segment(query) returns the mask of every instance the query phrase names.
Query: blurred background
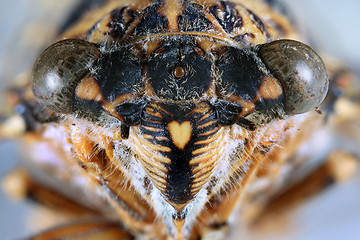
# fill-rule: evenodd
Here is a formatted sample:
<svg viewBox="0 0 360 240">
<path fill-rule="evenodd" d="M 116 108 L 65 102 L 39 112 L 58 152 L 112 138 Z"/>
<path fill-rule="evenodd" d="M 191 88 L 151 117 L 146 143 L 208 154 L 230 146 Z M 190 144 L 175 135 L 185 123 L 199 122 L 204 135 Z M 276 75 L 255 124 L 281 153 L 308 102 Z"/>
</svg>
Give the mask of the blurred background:
<svg viewBox="0 0 360 240">
<path fill-rule="evenodd" d="M 54 41 L 56 33 L 56 26 L 67 14 L 76 1 L 66 0 L 59 1 L 55 0 L 0 0 L 0 89 L 10 85 L 14 76 L 21 72 L 28 70 L 41 49 Z M 351 68 L 360 76 L 360 29 L 358 25 L 360 21 L 360 0 L 345 0 L 341 1 L 335 0 L 283 0 L 294 14 L 305 34 L 309 37 L 311 45 L 321 53 L 325 53 L 337 57 L 345 65 Z M 257 239 L 318 239 L 359 239 L 360 233 L 360 177 L 346 183 L 333 187 L 310 201 L 298 211 L 296 219 L 292 224 L 295 226 L 292 232 L 279 235 L 275 232 Z M 28 215 L 31 205 L 27 203 L 14 203 L 8 200 L 0 190 L 0 239 L 16 239 L 28 235 L 31 231 L 25 227 L 29 220 Z M 0 177 L 20 163 L 21 157 L 15 142 L 7 141 L 0 143 Z"/>
</svg>

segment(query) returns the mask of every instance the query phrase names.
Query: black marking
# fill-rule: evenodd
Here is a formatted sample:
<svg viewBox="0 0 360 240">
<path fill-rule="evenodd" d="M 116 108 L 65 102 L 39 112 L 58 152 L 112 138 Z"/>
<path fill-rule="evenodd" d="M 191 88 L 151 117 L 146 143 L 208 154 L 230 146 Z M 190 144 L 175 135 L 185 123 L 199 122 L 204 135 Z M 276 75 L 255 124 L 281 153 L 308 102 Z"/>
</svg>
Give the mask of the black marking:
<svg viewBox="0 0 360 240">
<path fill-rule="evenodd" d="M 244 118 L 240 118 L 240 119 L 236 121 L 236 125 L 237 124 L 242 127 L 248 130 L 252 131 L 256 130 L 256 125 L 253 123 Z"/>
<path fill-rule="evenodd" d="M 234 28 L 241 28 L 243 25 L 242 17 L 241 17 L 236 8 L 234 3 L 230 2 L 222 1 L 220 2 L 222 7 L 221 9 L 218 5 L 215 5 L 210 8 L 210 12 L 218 21 L 227 33 L 231 33 L 232 32 Z M 220 10 L 223 13 L 219 14 Z"/>
<path fill-rule="evenodd" d="M 251 101 L 255 98 L 262 83 L 264 72 L 260 68 L 258 62 L 255 55 L 250 52 L 246 50 L 228 47 L 227 52 L 221 56 L 220 60 L 217 62 L 217 66 L 221 74 L 222 81 L 217 83 L 216 86 L 220 94 L 225 96 L 229 94 L 234 94 L 239 96 L 243 99 L 247 101 Z"/>
<path fill-rule="evenodd" d="M 248 47 L 251 46 L 251 40 L 250 42 L 249 38 L 255 39 L 255 35 L 251 33 L 247 33 L 239 35 L 238 35 L 234 37 L 233 36 L 233 40 L 234 40 L 239 43 L 243 45 Z"/>
<path fill-rule="evenodd" d="M 154 144 L 169 147 L 172 151 L 169 153 L 161 153 L 165 156 L 171 158 L 171 164 L 166 165 L 168 169 L 167 180 L 167 188 L 165 194 L 164 192 L 166 198 L 175 203 L 182 203 L 186 202 L 192 198 L 190 190 L 192 182 L 191 172 L 191 168 L 188 164 L 192 157 L 191 152 L 193 151 L 187 147 L 183 150 L 180 150 L 170 141 L 171 137 L 166 125 L 174 119 L 161 110 L 153 107 L 149 107 L 151 111 L 161 113 L 161 123 L 159 117 L 155 117 L 154 115 L 144 111 L 142 122 L 140 129 L 143 134 L 148 134 L 154 136 L 161 136 L 166 137 L 167 140 L 158 141 L 155 137 L 148 141 Z M 162 105 L 162 107 L 171 112 L 183 116 L 175 118 L 178 121 L 185 120 L 184 117 L 190 109 L 183 109 L 176 105 Z M 146 126 L 162 129 L 162 131 L 157 131 L 153 132 L 146 129 Z"/>
<path fill-rule="evenodd" d="M 131 24 L 136 18 L 138 14 L 127 7 L 122 7 L 111 12 L 111 16 L 110 14 L 112 20 L 109 22 L 107 26 L 111 29 L 107 34 L 118 40 L 121 40 L 125 34 Z M 128 21 L 124 20 L 128 18 L 129 19 Z"/>
<path fill-rule="evenodd" d="M 246 10 L 249 12 L 251 20 L 266 37 L 268 39 L 270 39 L 271 38 L 269 32 L 268 33 L 267 28 L 263 21 L 255 14 L 250 10 L 248 9 Z"/>
<path fill-rule="evenodd" d="M 169 24 L 167 19 L 166 16 L 162 15 L 159 13 L 160 3 L 156 3 L 146 8 L 142 13 L 140 22 L 137 24 L 134 30 L 134 34 L 139 37 L 140 36 L 151 34 L 162 33 L 167 31 L 168 25 Z"/>
<path fill-rule="evenodd" d="M 244 125 L 245 129 L 247 124 L 248 126 L 250 131 L 254 127 L 263 124 L 265 124 L 275 119 L 283 119 L 287 116 L 286 115 L 284 111 L 285 107 L 285 95 L 281 94 L 278 98 L 274 99 L 261 99 L 255 103 L 255 107 L 254 111 L 244 117 L 244 119 L 241 119 L 242 122 L 238 122 L 238 125 L 242 126 L 241 123 L 242 123 L 246 124 Z M 253 126 L 245 121 L 248 121 L 254 125 L 255 126 Z"/>
<path fill-rule="evenodd" d="M 122 140 L 123 139 L 128 139 L 129 137 L 130 128 L 129 125 L 125 124 L 121 124 L 120 130 Z"/>
<path fill-rule="evenodd" d="M 241 99 L 255 104 L 255 109 L 247 115 L 237 117 L 243 117 L 246 119 L 239 119 L 238 125 L 242 126 L 250 130 L 254 130 L 256 125 L 267 123 L 274 119 L 284 119 L 284 108 L 285 98 L 284 94 L 280 94 L 276 99 L 262 99 L 264 98 L 255 99 L 258 95 L 261 85 L 265 76 L 269 74 L 264 70 L 265 66 L 260 61 L 253 50 L 228 47 L 227 52 L 221 56 L 220 60 L 217 63 L 221 76 L 222 80 L 216 83 L 218 94 L 223 97 L 235 95 Z M 223 103 L 219 100 L 213 104 L 218 114 L 219 122 L 225 125 L 233 124 L 237 120 L 236 113 L 240 113 L 241 108 L 228 101 Z"/>
<path fill-rule="evenodd" d="M 98 31 L 99 31 L 98 28 L 98 23 L 102 20 L 100 20 L 94 24 L 86 33 L 85 36 L 85 40 L 89 40 L 90 39 L 93 32 Z"/>
<path fill-rule="evenodd" d="M 118 51 L 111 52 L 107 54 L 103 54 L 94 68 L 96 72 L 95 76 L 94 76 L 100 87 L 103 97 L 107 100 L 112 102 L 118 97 L 124 94 L 130 94 L 135 95 L 142 91 L 143 87 L 144 88 L 142 79 L 141 64 L 139 59 L 134 56 L 131 52 L 129 48 L 124 47 L 117 50 Z"/>
<path fill-rule="evenodd" d="M 134 101 L 130 101 L 119 104 L 116 108 L 116 112 L 122 117 L 126 125 L 139 125 L 141 120 L 141 114 L 147 103 L 145 100 L 141 99 L 140 100 Z"/>
<path fill-rule="evenodd" d="M 236 120 L 238 115 L 242 112 L 243 108 L 244 107 L 240 105 L 235 103 L 223 100 L 218 99 L 217 101 L 212 104 L 215 110 L 219 124 L 228 126 L 234 124 Z"/>
<path fill-rule="evenodd" d="M 202 120 L 197 122 L 197 128 L 196 132 L 198 135 L 196 141 L 201 141 L 209 138 L 215 133 L 211 133 L 212 130 L 218 127 L 219 121 L 218 123 L 217 113 L 212 110 L 208 112 L 212 113 L 206 118 Z M 212 124 L 207 125 L 209 126 L 202 127 L 200 128 L 201 125 L 204 125 L 210 122 L 212 121 Z M 204 115 L 206 114 L 205 112 Z"/>
<path fill-rule="evenodd" d="M 175 104 L 161 104 L 161 108 L 167 110 L 165 112 L 160 109 L 149 105 L 143 113 L 142 124 L 140 128 L 141 133 L 153 136 L 153 139 L 145 139 L 153 144 L 169 147 L 172 151 L 168 152 L 159 152 L 171 160 L 171 163 L 166 165 L 167 169 L 168 169 L 166 191 L 164 194 L 167 199 L 174 203 L 179 204 L 188 202 L 194 197 L 191 193 L 191 187 L 193 180 L 191 171 L 193 166 L 189 165 L 190 160 L 193 159 L 192 151 L 204 147 L 204 144 L 195 144 L 196 142 L 210 138 L 216 131 L 214 133 L 203 136 L 198 135 L 204 131 L 200 131 L 196 128 L 199 124 L 203 124 L 209 121 L 214 121 L 213 125 L 206 127 L 206 132 L 218 126 L 215 118 L 215 114 L 212 114 L 206 119 L 199 121 L 200 118 L 211 111 L 211 109 L 205 112 L 201 113 L 192 112 L 196 106 L 192 104 L 183 106 Z M 168 123 L 175 120 L 179 122 L 187 121 L 191 121 L 193 128 L 191 139 L 184 149 L 177 148 L 171 140 L 170 134 L 167 128 Z M 150 127 L 161 129 L 161 131 L 151 131 L 145 128 Z M 161 118 L 153 115 L 148 112 L 156 112 L 161 114 Z M 165 140 L 160 141 L 155 138 L 161 135 Z M 168 115 L 166 112 L 170 112 L 172 115 Z"/>
<path fill-rule="evenodd" d="M 189 162 L 192 158 L 191 150 L 187 147 L 183 150 L 179 150 L 176 146 L 171 146 L 172 150 L 170 154 L 166 154 L 171 160 L 171 164 L 168 166 L 169 172 L 167 176 L 167 189 L 166 193 L 169 200 L 175 203 L 181 204 L 186 202 L 192 199 L 191 190 L 191 186 L 193 179 L 191 173 L 191 167 L 189 166 Z M 188 145 L 192 145 L 190 142 Z"/>
<path fill-rule="evenodd" d="M 178 100 L 187 100 L 196 98 L 205 92 L 209 88 L 211 80 L 211 74 L 212 64 L 210 60 L 206 58 L 206 55 L 202 56 L 197 54 L 195 43 L 189 39 L 182 40 L 180 39 L 175 39 L 171 40 L 165 41 L 161 47 L 163 50 L 161 54 L 152 54 L 149 59 L 147 66 L 148 66 L 148 72 L 149 82 L 157 95 L 167 99 Z M 180 78 L 174 77 L 174 69 L 181 66 L 184 70 L 184 76 Z"/>
<path fill-rule="evenodd" d="M 95 102 L 96 101 L 86 100 L 82 99 L 75 95 L 74 102 L 74 110 L 77 114 L 77 117 L 86 119 L 94 123 L 97 123 L 103 112 L 104 112 L 101 103 Z"/>
<path fill-rule="evenodd" d="M 177 21 L 180 32 L 183 31 L 205 32 L 209 29 L 213 27 L 213 26 L 211 22 L 201 11 L 205 11 L 201 5 L 193 3 L 188 3 L 185 7 L 185 9 L 183 10 L 181 15 L 179 15 Z"/>
</svg>

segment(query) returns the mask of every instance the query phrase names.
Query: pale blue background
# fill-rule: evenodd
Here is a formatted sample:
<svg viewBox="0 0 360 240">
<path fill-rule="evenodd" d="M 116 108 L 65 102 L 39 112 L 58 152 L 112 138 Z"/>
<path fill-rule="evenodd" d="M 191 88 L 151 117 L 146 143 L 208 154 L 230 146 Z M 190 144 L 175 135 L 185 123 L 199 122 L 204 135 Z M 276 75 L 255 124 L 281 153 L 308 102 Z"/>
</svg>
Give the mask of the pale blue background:
<svg viewBox="0 0 360 240">
<path fill-rule="evenodd" d="M 296 14 L 302 21 L 303 25 L 308 27 L 308 32 L 316 48 L 321 51 L 327 52 L 341 59 L 360 74 L 360 0 L 345 0 L 341 1 L 331 0 L 283 0 L 289 3 Z M 360 182 L 358 177 L 350 182 L 336 187 L 315 198 L 302 208 L 297 221 L 302 222 L 302 227 L 292 235 L 282 236 L 266 236 L 261 239 L 267 239 L 322 240 L 332 240 L 343 239 L 350 240 L 360 239 Z M 65 10 L 61 9 L 57 11 L 47 12 L 33 7 L 39 5 L 45 7 L 50 7 L 51 0 L 0 0 L 0 87 L 19 71 L 29 68 L 35 55 L 52 38 L 40 39 L 36 48 L 24 47 L 24 36 L 28 37 L 29 33 L 20 32 L 22 25 L 30 19 L 40 19 L 44 26 L 42 30 L 47 32 L 51 37 L 53 31 L 50 23 L 60 17 Z M 22 237 L 28 232 L 24 226 L 24 215 L 27 211 L 27 204 L 10 203 L 0 190 L 0 239 L 10 239 Z M 13 143 L 0 143 L 0 177 L 19 162 L 19 157 Z M 26 51 L 26 57 L 23 56 Z"/>
</svg>

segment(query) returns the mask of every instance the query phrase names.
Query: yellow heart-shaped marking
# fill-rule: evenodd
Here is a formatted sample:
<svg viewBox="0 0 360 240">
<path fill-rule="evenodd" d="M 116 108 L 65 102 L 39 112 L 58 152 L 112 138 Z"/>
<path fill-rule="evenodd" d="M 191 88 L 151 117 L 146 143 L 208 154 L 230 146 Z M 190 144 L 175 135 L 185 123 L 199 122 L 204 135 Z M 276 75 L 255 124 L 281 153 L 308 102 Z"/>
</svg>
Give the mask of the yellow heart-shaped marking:
<svg viewBox="0 0 360 240">
<path fill-rule="evenodd" d="M 176 121 L 173 121 L 168 124 L 168 129 L 172 140 L 174 144 L 178 149 L 183 150 L 188 143 L 191 139 L 192 131 L 192 126 L 190 122 L 191 121 L 187 121 L 180 123 Z"/>
</svg>

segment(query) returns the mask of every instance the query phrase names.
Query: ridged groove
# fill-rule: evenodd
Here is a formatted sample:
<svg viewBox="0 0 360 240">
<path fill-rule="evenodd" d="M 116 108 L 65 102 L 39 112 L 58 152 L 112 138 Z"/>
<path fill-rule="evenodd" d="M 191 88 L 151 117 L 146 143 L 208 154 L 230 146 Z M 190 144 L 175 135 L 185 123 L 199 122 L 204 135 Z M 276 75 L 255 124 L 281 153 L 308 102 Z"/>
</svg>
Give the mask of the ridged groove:
<svg viewBox="0 0 360 240">
<path fill-rule="evenodd" d="M 175 204 L 182 204 L 191 200 L 202 188 L 210 179 L 215 167 L 225 150 L 224 129 L 219 126 L 214 112 L 208 103 L 201 103 L 197 105 L 181 106 L 174 104 L 152 104 L 146 107 L 143 113 L 142 122 L 139 127 L 134 127 L 133 135 L 134 151 L 138 159 L 156 188 L 160 190 L 165 198 L 169 201 Z M 186 126 L 186 131 L 192 135 L 189 139 L 186 138 L 184 143 L 180 145 L 173 141 L 181 139 L 171 134 L 177 133 L 181 134 L 183 126 Z M 169 124 L 175 121 L 177 124 Z M 171 127 L 180 129 L 169 129 Z"/>
</svg>

